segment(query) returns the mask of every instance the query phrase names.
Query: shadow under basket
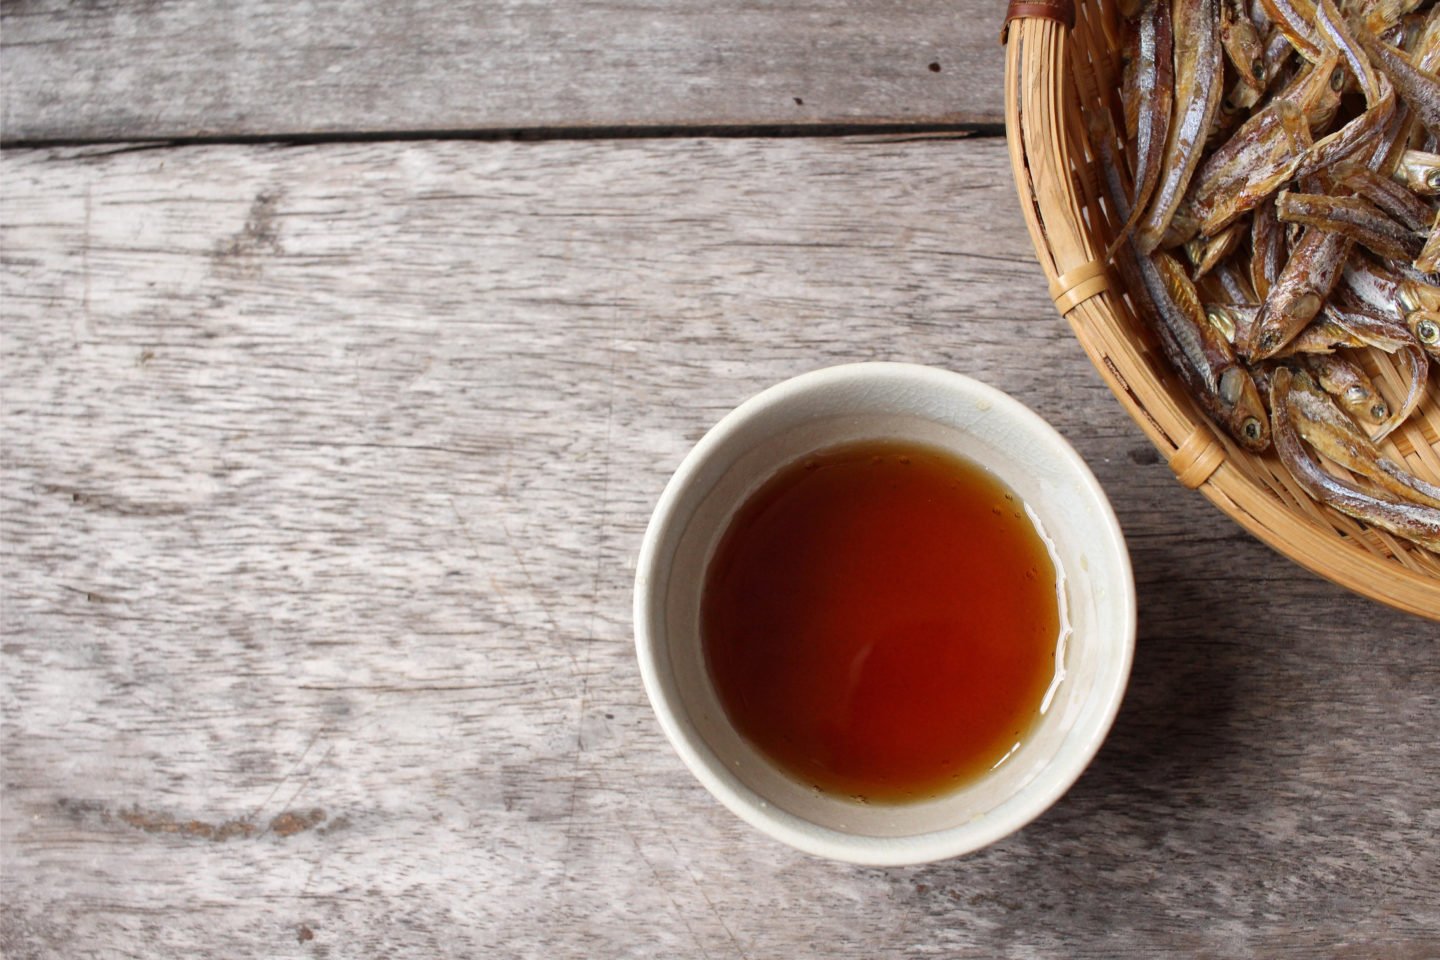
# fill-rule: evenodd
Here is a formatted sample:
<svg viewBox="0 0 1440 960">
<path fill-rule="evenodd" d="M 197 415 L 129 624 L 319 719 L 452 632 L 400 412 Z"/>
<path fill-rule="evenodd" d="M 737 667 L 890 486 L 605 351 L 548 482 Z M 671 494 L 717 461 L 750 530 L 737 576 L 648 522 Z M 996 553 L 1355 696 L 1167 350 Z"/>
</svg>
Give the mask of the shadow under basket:
<svg viewBox="0 0 1440 960">
<path fill-rule="evenodd" d="M 1120 224 L 1103 200 L 1085 116 L 1101 109 L 1121 119 L 1120 61 L 1125 25 L 1114 0 L 1012 2 L 1006 27 L 1006 129 L 1013 172 L 1037 257 L 1049 280 L 1051 296 L 1107 385 L 1172 467 L 1181 483 L 1198 491 L 1255 536 L 1299 564 L 1343 587 L 1405 611 L 1440 621 L 1440 556 L 1316 502 L 1297 484 L 1273 451 L 1260 455 L 1245 451 L 1212 425 L 1175 375 L 1103 257 Z M 1432 372 L 1421 407 L 1381 445 L 1381 450 L 1424 480 L 1440 484 L 1440 389 Z M 1393 408 L 1404 392 L 1404 375 L 1383 351 L 1369 350 L 1355 355 Z M 1118 140 L 1113 146 L 1117 155 L 1127 155 Z"/>
</svg>

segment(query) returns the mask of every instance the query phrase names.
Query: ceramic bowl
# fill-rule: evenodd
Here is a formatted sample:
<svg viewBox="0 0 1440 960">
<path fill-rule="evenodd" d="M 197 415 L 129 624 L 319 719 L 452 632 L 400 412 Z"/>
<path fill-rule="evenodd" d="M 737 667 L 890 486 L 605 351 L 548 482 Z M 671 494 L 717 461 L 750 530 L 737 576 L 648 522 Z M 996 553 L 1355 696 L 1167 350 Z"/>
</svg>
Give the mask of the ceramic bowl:
<svg viewBox="0 0 1440 960">
<path fill-rule="evenodd" d="M 1057 801 L 1093 759 L 1116 716 L 1129 674 L 1134 648 L 1135 604 L 1133 581 L 1123 536 L 1103 491 L 1079 455 L 1049 424 L 1013 398 L 972 378 L 943 370 L 906 364 L 864 363 L 817 370 L 771 387 L 744 403 L 715 425 L 686 456 L 660 497 L 640 549 L 633 616 L 641 675 L 661 726 L 681 758 L 705 787 L 738 816 L 778 840 L 814 855 L 870 865 L 912 864 L 967 854 L 1017 831 Z M 787 775 L 739 734 L 729 721 L 707 673 L 700 635 L 700 601 L 707 565 L 734 511 L 779 469 L 813 452 L 860 440 L 902 439 L 948 450 L 989 470 L 1021 497 L 1051 545 L 1062 576 L 1061 592 L 1069 627 L 1056 653 L 1061 676 L 1045 710 L 1018 749 L 987 775 L 938 798 L 903 804 L 863 803 L 820 791 Z"/>
</svg>

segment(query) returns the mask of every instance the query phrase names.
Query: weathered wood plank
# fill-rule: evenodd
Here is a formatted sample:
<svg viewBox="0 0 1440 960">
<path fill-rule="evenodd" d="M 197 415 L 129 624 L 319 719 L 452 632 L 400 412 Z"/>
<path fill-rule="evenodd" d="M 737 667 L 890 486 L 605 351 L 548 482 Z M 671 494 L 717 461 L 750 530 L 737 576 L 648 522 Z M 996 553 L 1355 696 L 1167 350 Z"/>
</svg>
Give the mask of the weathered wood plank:
<svg viewBox="0 0 1440 960">
<path fill-rule="evenodd" d="M 9 151 L 2 157 L 0 312 L 0 531 L 3 535 L 0 950 L 7 957 L 273 956 L 1122 957 L 1432 957 L 1440 940 L 1436 627 L 1357 599 L 1280 559 L 1176 483 L 1111 399 L 1051 310 L 1015 207 L 1001 142 L 680 141 L 193 148 L 112 153 Z M 898 871 L 817 862 L 766 840 L 719 808 L 674 758 L 651 715 L 634 665 L 628 608 L 635 553 L 653 501 L 686 448 L 724 411 L 763 386 L 817 365 L 868 358 L 919 360 L 975 374 L 1021 397 L 1071 437 L 1111 493 L 1132 547 L 1141 596 L 1141 644 L 1127 705 L 1098 762 L 1054 810 L 1019 835 L 964 861 Z"/>
<path fill-rule="evenodd" d="M 1002 9 L 982 0 L 926 0 L 896 5 L 860 0 L 814 0 L 806 5 L 684 0 L 449 3 L 438 0 L 214 3 L 203 0 L 104 0 L 79 6 L 59 0 L 17 0 L 0 8 L 0 98 L 6 139 L 79 139 L 568 128 L 1001 122 L 1003 50 L 996 44 Z"/>
</svg>

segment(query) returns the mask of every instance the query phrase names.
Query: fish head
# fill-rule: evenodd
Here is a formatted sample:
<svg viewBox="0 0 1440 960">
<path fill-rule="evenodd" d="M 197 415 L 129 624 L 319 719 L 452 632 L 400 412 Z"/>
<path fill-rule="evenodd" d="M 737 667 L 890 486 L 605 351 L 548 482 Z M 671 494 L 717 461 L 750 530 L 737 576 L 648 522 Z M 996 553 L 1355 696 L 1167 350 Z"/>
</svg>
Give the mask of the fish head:
<svg viewBox="0 0 1440 960">
<path fill-rule="evenodd" d="M 1253 379 L 1245 369 L 1239 366 L 1231 366 L 1222 373 L 1218 386 L 1218 394 L 1223 408 L 1226 412 L 1226 426 L 1232 437 L 1246 449 L 1255 453 L 1263 452 L 1270 444 L 1270 425 L 1260 394 Z"/>
<path fill-rule="evenodd" d="M 1288 296 L 1273 297 L 1261 307 L 1248 337 L 1240 346 L 1240 352 L 1252 362 L 1272 357 L 1294 338 L 1319 312 L 1323 304 L 1322 298 L 1315 291 L 1303 290 Z"/>
</svg>

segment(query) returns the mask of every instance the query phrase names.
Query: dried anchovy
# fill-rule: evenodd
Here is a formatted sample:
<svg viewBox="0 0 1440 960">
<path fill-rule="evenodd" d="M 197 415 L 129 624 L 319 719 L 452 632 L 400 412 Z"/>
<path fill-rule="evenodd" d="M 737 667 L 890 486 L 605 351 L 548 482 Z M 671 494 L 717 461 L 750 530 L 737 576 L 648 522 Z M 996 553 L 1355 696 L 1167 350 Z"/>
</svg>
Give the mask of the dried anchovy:
<svg viewBox="0 0 1440 960">
<path fill-rule="evenodd" d="M 1246 211 L 1260 204 L 1280 186 L 1291 178 L 1301 158 L 1312 145 L 1309 129 L 1299 106 L 1289 100 L 1278 99 L 1241 126 L 1222 147 L 1213 153 L 1200 168 L 1189 205 L 1200 221 L 1194 225 L 1197 232 L 1212 236 L 1227 226 Z"/>
<path fill-rule="evenodd" d="M 1261 307 L 1250 338 L 1238 345 L 1240 353 L 1252 362 L 1271 357 L 1293 339 L 1320 311 L 1326 298 L 1338 280 L 1352 245 L 1350 238 L 1318 227 L 1307 227 Z"/>
<path fill-rule="evenodd" d="M 1116 245 L 1128 235 L 1143 213 L 1153 193 L 1160 174 L 1171 119 L 1175 77 L 1170 3 L 1166 0 L 1151 0 L 1142 12 L 1138 27 L 1138 45 L 1132 78 L 1135 91 L 1135 129 L 1133 133 L 1136 144 L 1135 189 L 1132 212 L 1117 236 Z"/>
<path fill-rule="evenodd" d="M 1260 4 L 1280 34 L 1284 36 L 1301 55 L 1313 63 L 1320 54 L 1320 39 L 1315 27 L 1315 8 L 1308 0 L 1260 0 Z"/>
<path fill-rule="evenodd" d="M 1345 175 L 1343 186 L 1386 212 L 1416 234 L 1428 232 L 1435 213 L 1428 204 L 1402 183 L 1387 177 L 1368 167 L 1362 167 L 1349 172 Z"/>
<path fill-rule="evenodd" d="M 1165 352 L 1185 382 L 1210 415 L 1225 426 L 1239 444 L 1257 453 L 1269 447 L 1270 433 L 1261 398 L 1250 374 L 1237 360 L 1228 343 L 1209 322 L 1202 305 L 1180 262 L 1165 253 L 1146 255 L 1136 252 L 1135 259 L 1153 318 L 1152 325 Z"/>
<path fill-rule="evenodd" d="M 1428 196 L 1440 194 L 1440 155 L 1418 150 L 1406 150 L 1402 155 L 1395 174 L 1396 178 L 1414 193 Z"/>
<path fill-rule="evenodd" d="M 1433 136 L 1440 136 L 1440 83 L 1433 77 L 1416 68 L 1404 54 L 1390 45 L 1369 36 L 1362 36 L 1365 52 L 1378 63 L 1398 90 L 1402 99 L 1411 107 Z"/>
<path fill-rule="evenodd" d="M 1240 80 L 1259 92 L 1263 92 L 1267 71 L 1264 45 L 1259 31 L 1251 20 L 1243 0 L 1221 0 L 1221 43 Z"/>
<path fill-rule="evenodd" d="M 1294 193 L 1282 190 L 1276 200 L 1277 217 L 1282 221 L 1305 224 L 1345 236 L 1388 259 L 1413 259 L 1421 252 L 1422 242 L 1419 237 L 1364 198 Z"/>
<path fill-rule="evenodd" d="M 1390 413 L 1388 406 L 1367 374 L 1353 361 L 1333 353 L 1309 355 L 1305 360 L 1309 371 L 1319 384 L 1356 423 L 1367 424 L 1372 428 L 1377 428 L 1385 422 Z"/>
<path fill-rule="evenodd" d="M 1256 294 L 1263 299 L 1278 278 L 1286 257 L 1284 230 L 1276 215 L 1274 203 L 1268 200 L 1256 208 L 1252 216 L 1250 275 Z"/>
<path fill-rule="evenodd" d="M 1218 10 L 1216 0 L 1176 0 L 1172 18 L 1175 40 L 1175 70 L 1174 117 L 1170 123 L 1159 182 L 1135 239 L 1137 249 L 1144 255 L 1152 252 L 1159 245 L 1199 163 L 1205 141 L 1217 114 L 1222 90 L 1224 61 L 1219 40 Z"/>
</svg>

